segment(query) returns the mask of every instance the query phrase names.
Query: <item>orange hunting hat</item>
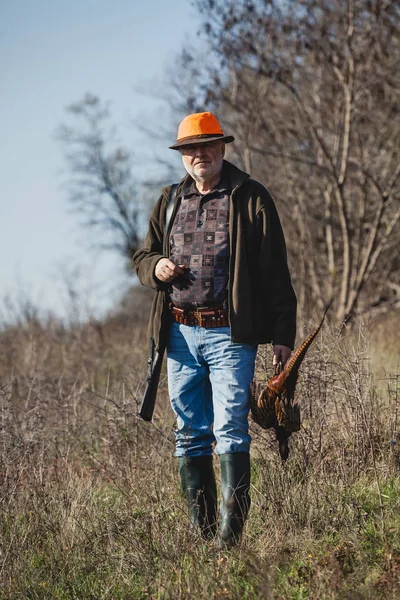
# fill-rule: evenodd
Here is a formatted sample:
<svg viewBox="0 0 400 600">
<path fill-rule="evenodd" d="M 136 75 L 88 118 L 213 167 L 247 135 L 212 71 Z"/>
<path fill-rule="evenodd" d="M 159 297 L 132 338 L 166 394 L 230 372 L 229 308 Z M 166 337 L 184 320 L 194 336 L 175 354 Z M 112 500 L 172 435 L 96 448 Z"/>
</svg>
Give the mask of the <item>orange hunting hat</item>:
<svg viewBox="0 0 400 600">
<path fill-rule="evenodd" d="M 189 115 L 183 119 L 178 128 L 177 142 L 168 148 L 173 149 L 178 149 L 183 146 L 209 142 L 218 140 L 227 143 L 234 142 L 234 136 L 225 136 L 217 119 L 211 112 L 203 112 Z"/>
</svg>

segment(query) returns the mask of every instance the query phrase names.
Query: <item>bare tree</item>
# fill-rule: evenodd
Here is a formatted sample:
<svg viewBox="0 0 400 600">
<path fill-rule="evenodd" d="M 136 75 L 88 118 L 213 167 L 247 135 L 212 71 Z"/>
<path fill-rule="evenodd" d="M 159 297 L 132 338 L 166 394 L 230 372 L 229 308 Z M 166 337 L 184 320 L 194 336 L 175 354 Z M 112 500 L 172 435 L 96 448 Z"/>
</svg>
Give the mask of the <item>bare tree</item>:
<svg viewBox="0 0 400 600">
<path fill-rule="evenodd" d="M 277 0 L 198 0 L 196 4 L 204 16 L 204 34 L 217 61 L 212 80 L 204 93 L 203 102 L 215 106 L 230 130 L 237 134 L 236 159 L 255 176 L 266 183 L 277 200 L 286 229 L 296 288 L 303 308 L 317 304 L 322 308 L 328 298 L 334 295 L 337 320 L 344 321 L 356 310 L 400 306 L 400 263 L 398 257 L 400 242 L 400 22 L 400 5 L 391 0 L 302 0 L 283 4 Z"/>
<path fill-rule="evenodd" d="M 138 247 L 139 243 L 138 221 L 140 210 L 137 199 L 133 177 L 131 154 L 123 148 L 117 147 L 109 149 L 114 143 L 115 134 L 108 124 L 109 111 L 96 96 L 87 94 L 83 100 L 69 107 L 68 112 L 74 119 L 74 125 L 62 125 L 56 135 L 62 141 L 71 175 L 69 186 L 70 201 L 74 209 L 81 217 L 83 226 L 93 231 L 97 238 L 97 247 L 115 250 L 125 257 L 130 259 Z"/>
</svg>

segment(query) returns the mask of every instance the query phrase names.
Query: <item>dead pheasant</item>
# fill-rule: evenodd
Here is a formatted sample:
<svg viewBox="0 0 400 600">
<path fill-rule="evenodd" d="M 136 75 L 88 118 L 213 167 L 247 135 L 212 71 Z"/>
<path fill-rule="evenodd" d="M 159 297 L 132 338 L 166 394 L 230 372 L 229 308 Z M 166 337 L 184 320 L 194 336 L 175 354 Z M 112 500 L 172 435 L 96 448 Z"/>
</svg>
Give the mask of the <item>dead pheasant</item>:
<svg viewBox="0 0 400 600">
<path fill-rule="evenodd" d="M 283 368 L 280 362 L 276 367 L 275 373 L 258 396 L 257 390 L 260 386 L 252 382 L 250 391 L 251 409 L 253 420 L 264 429 L 274 428 L 279 446 L 279 450 L 282 460 L 287 460 L 289 453 L 288 439 L 293 432 L 300 431 L 300 409 L 299 404 L 294 402 L 294 395 L 299 369 L 308 349 L 320 330 L 331 302 L 325 310 L 321 321 L 317 328 L 311 333 L 303 343 L 292 355 Z"/>
</svg>

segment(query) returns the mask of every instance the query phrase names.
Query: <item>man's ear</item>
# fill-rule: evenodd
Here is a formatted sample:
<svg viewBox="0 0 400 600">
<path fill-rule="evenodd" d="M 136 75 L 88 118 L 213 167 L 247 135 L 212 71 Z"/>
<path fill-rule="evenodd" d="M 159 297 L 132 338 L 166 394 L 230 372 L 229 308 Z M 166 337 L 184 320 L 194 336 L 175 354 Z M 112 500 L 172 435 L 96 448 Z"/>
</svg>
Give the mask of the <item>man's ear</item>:
<svg viewBox="0 0 400 600">
<path fill-rule="evenodd" d="M 225 154 L 225 148 L 226 144 L 224 143 L 222 143 L 222 147 L 221 150 L 222 154 L 222 158 L 224 158 Z"/>
</svg>

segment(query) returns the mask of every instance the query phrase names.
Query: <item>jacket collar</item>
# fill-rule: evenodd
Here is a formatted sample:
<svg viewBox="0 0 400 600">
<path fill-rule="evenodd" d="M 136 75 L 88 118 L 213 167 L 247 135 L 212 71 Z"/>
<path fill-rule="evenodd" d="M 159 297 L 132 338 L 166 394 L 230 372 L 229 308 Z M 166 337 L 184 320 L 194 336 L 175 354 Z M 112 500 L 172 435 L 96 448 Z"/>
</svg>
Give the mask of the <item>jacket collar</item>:
<svg viewBox="0 0 400 600">
<path fill-rule="evenodd" d="M 238 187 L 245 181 L 250 178 L 249 174 L 243 171 L 228 161 L 224 160 L 223 169 L 226 169 L 226 176 L 230 182 L 232 191 L 234 191 Z"/>
</svg>

